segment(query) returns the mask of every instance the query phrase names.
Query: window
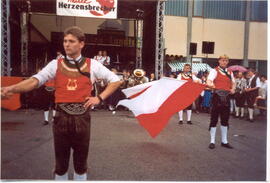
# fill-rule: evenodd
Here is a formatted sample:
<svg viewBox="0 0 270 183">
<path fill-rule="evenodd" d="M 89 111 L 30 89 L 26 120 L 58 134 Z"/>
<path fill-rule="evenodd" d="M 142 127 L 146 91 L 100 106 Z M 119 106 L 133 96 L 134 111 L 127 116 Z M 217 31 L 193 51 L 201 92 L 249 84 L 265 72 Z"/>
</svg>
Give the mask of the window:
<svg viewBox="0 0 270 183">
<path fill-rule="evenodd" d="M 203 16 L 203 0 L 195 0 L 193 6 L 193 16 Z"/>
<path fill-rule="evenodd" d="M 187 16 L 188 1 L 186 0 L 167 0 L 165 3 L 165 15 L 180 16 Z"/>
<path fill-rule="evenodd" d="M 208 18 L 222 19 L 233 20 L 244 20 L 245 16 L 245 11 L 246 3 L 245 1 L 241 1 L 225 0 L 227 1 L 221 0 L 205 0 L 203 4 L 203 17 Z"/>
<path fill-rule="evenodd" d="M 252 1 L 251 4 L 251 15 L 250 17 L 251 21 L 263 21 L 267 22 L 267 1 Z"/>
</svg>

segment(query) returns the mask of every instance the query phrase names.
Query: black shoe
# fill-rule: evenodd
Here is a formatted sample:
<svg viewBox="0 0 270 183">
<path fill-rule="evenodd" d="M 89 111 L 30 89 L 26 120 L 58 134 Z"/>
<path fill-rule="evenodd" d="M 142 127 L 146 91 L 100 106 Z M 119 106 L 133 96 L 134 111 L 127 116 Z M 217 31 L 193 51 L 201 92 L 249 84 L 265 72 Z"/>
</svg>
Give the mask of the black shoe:
<svg viewBox="0 0 270 183">
<path fill-rule="evenodd" d="M 109 105 L 108 107 L 109 111 L 114 111 L 115 109 L 116 108 L 112 105 Z"/>
<path fill-rule="evenodd" d="M 253 119 L 249 119 L 249 122 L 253 123 L 255 121 Z"/>
<path fill-rule="evenodd" d="M 43 123 L 44 126 L 49 124 L 49 122 L 45 120 Z"/>
<path fill-rule="evenodd" d="M 221 146 L 226 148 L 233 149 L 233 148 L 229 143 L 223 144 L 225 143 L 221 143 Z"/>
<path fill-rule="evenodd" d="M 242 116 L 240 116 L 239 119 L 243 120 L 245 118 Z"/>
<path fill-rule="evenodd" d="M 215 144 L 214 143 L 210 143 L 208 147 L 211 149 L 214 149 L 215 148 Z"/>
<path fill-rule="evenodd" d="M 178 123 L 180 125 L 184 124 L 182 123 L 184 122 L 180 120 Z"/>
<path fill-rule="evenodd" d="M 192 122 L 191 121 L 187 121 L 187 125 L 188 124 L 192 125 Z"/>
</svg>

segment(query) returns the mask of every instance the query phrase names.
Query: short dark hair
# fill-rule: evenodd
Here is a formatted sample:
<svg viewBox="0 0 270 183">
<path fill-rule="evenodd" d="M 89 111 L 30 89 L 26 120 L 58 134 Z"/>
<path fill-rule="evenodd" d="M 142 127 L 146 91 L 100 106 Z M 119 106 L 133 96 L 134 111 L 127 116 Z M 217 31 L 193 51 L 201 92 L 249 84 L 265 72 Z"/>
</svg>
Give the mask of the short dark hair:
<svg viewBox="0 0 270 183">
<path fill-rule="evenodd" d="M 263 76 L 263 78 L 267 79 L 267 76 L 265 75 L 261 75 L 260 78 L 262 78 Z"/>
<path fill-rule="evenodd" d="M 185 64 L 184 67 L 188 66 L 191 67 L 191 65 L 189 64 Z"/>
<path fill-rule="evenodd" d="M 255 73 L 255 69 L 251 68 L 249 68 L 248 72 L 250 72 Z"/>
<path fill-rule="evenodd" d="M 85 41 L 85 35 L 80 27 L 75 26 L 71 26 L 73 27 L 70 27 L 66 29 L 65 29 L 64 33 L 64 37 L 68 35 L 69 34 L 73 35 L 74 36 L 81 42 L 81 41 Z"/>
</svg>

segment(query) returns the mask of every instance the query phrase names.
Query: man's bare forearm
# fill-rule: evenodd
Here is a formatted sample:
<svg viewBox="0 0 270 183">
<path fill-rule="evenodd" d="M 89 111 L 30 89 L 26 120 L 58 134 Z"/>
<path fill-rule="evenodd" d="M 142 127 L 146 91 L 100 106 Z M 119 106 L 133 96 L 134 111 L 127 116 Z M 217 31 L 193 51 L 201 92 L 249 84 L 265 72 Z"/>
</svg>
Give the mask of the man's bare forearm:
<svg viewBox="0 0 270 183">
<path fill-rule="evenodd" d="M 100 95 L 100 97 L 104 100 L 108 97 L 115 91 L 120 87 L 121 83 L 120 81 L 116 81 L 118 82 L 113 82 L 108 84 L 108 85 L 105 89 Z"/>
<path fill-rule="evenodd" d="M 206 84 L 208 87 L 212 89 L 215 88 L 215 87 L 212 80 L 208 80 L 207 78 Z"/>
<path fill-rule="evenodd" d="M 31 77 L 31 78 L 24 80 L 17 84 L 11 86 L 12 88 L 12 92 L 15 93 L 22 93 L 30 91 L 38 87 L 39 81 L 35 78 Z"/>
</svg>

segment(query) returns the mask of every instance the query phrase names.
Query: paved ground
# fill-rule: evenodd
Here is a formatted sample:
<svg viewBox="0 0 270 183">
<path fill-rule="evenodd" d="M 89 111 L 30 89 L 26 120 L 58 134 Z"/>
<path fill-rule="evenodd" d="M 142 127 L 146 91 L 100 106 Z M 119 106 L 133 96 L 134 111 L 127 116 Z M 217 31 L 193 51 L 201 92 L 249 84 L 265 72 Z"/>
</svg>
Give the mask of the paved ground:
<svg viewBox="0 0 270 183">
<path fill-rule="evenodd" d="M 110 112 L 102 110 L 100 111 L 92 112 L 92 129 L 89 157 L 89 180 L 103 180 L 168 181 L 256 181 L 262 181 L 266 179 L 266 119 L 260 118 L 254 123 L 236 119 L 231 120 L 231 126 L 229 132 L 229 141 L 235 148 L 231 150 L 220 147 L 220 130 L 217 130 L 217 148 L 213 150 L 208 149 L 209 139 L 208 127 L 209 121 L 209 115 L 204 113 L 200 114 L 193 114 L 193 119 L 194 125 L 189 125 L 185 124 L 182 126 L 177 125 L 177 115 L 173 116 L 167 126 L 156 139 L 152 139 L 142 127 L 137 122 L 131 113 L 127 111 L 122 111 L 118 112 L 114 115 Z M 43 117 L 42 111 L 28 110 L 21 110 L 13 112 L 7 111 L 2 111 L 1 156 L 2 179 L 34 179 L 47 180 L 52 179 L 52 171 L 54 164 L 54 155 L 52 141 L 51 125 L 45 126 L 41 125 Z M 73 171 L 71 160 L 70 178 Z"/>
</svg>

